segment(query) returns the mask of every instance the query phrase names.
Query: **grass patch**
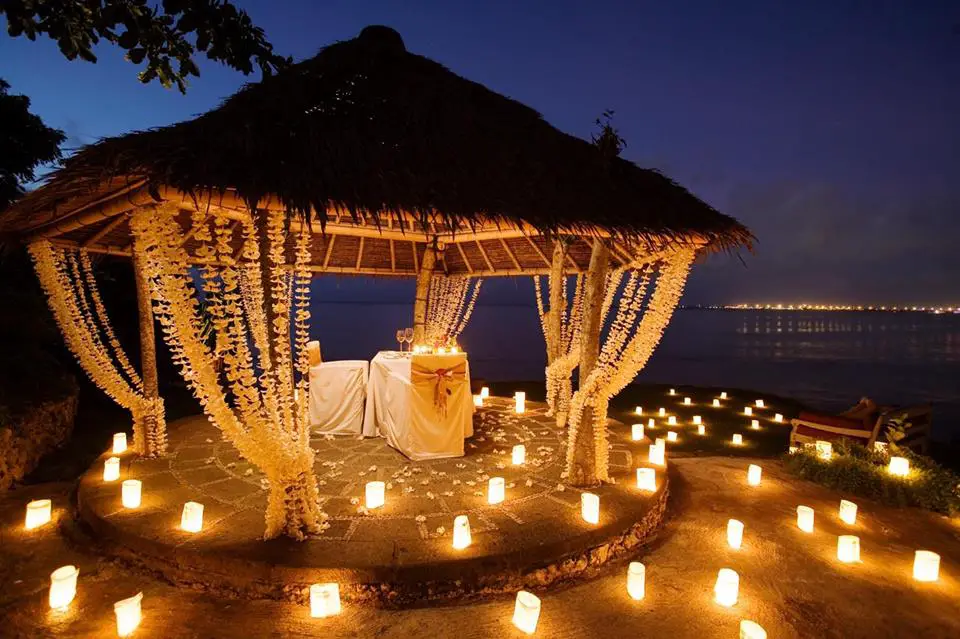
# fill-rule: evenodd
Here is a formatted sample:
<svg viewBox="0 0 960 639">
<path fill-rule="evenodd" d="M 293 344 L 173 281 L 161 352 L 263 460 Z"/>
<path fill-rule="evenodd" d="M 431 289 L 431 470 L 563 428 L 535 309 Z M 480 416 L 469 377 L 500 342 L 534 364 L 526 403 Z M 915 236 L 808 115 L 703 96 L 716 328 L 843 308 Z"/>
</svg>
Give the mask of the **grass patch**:
<svg viewBox="0 0 960 639">
<path fill-rule="evenodd" d="M 729 455 L 755 457 L 779 457 L 789 448 L 790 419 L 797 416 L 804 407 L 797 401 L 744 389 L 674 386 L 677 395 L 669 395 L 670 386 L 655 384 L 631 384 L 610 402 L 609 416 L 629 426 L 633 423 L 647 424 L 649 418 L 655 418 L 656 428 L 646 432 L 652 438 L 660 437 L 666 439 L 669 430 L 678 432 L 678 442 L 668 443 L 668 454 L 687 456 Z M 544 382 L 522 382 L 492 382 L 488 384 L 493 395 L 511 397 L 516 390 L 525 391 L 530 401 L 545 401 Z M 763 399 L 766 405 L 764 409 L 754 409 L 754 415 L 750 417 L 743 415 L 743 408 L 748 405 L 753 406 L 756 399 Z M 667 419 L 658 417 L 657 412 L 660 407 L 666 408 L 666 414 L 677 416 L 677 427 L 667 426 Z M 706 435 L 697 435 L 697 426 L 693 424 L 693 415 L 700 415 L 705 426 Z M 728 399 L 722 400 L 719 408 L 712 407 L 712 400 L 719 397 L 722 391 L 727 391 Z M 732 446 L 731 441 L 734 433 L 741 433 L 744 441 L 743 446 Z M 751 419 L 759 420 L 760 430 L 751 429 Z M 776 412 L 784 415 L 782 424 L 774 421 Z M 634 415 L 635 406 L 642 406 L 643 416 Z M 691 407 L 683 404 L 684 397 L 691 397 Z M 627 429 L 625 437 L 631 436 Z"/>
<path fill-rule="evenodd" d="M 901 447 L 895 454 L 907 458 L 910 462 L 910 474 L 906 477 L 900 477 L 889 474 L 886 469 L 889 457 L 885 454 L 871 451 L 861 445 L 835 441 L 833 448 L 833 458 L 829 461 L 821 460 L 811 448 L 805 448 L 783 457 L 785 469 L 797 476 L 836 490 L 869 498 L 898 507 L 913 506 L 952 516 L 960 514 L 960 476 L 942 467 L 931 459 L 914 453 Z"/>
</svg>

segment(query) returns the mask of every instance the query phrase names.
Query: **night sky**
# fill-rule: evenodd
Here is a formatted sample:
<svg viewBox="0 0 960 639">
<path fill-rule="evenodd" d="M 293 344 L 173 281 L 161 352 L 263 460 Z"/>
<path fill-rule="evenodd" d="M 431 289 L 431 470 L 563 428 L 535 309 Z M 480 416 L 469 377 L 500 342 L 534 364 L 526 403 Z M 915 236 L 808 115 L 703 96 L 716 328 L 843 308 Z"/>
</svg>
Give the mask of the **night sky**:
<svg viewBox="0 0 960 639">
<path fill-rule="evenodd" d="M 744 221 L 760 239 L 754 255 L 712 258 L 696 269 L 684 301 L 694 303 L 798 300 L 861 303 L 959 304 L 960 239 L 960 1 L 769 2 L 712 1 L 640 2 L 397 2 L 254 0 L 239 3 L 266 32 L 278 52 L 303 60 L 329 42 L 354 37 L 366 24 L 387 24 L 400 31 L 410 51 L 438 60 L 457 73 L 534 107 L 559 129 L 588 138 L 595 118 L 605 109 L 616 110 L 615 124 L 629 143 L 623 155 L 643 166 L 659 168 L 719 209 Z M 132 130 L 172 123 L 206 111 L 251 79 L 203 60 L 187 95 L 136 81 L 137 68 L 123 60 L 120 50 L 101 46 L 97 65 L 63 60 L 53 41 L 14 40 L 0 34 L 0 76 L 32 99 L 34 112 L 68 134 L 71 148 Z M 340 289 L 373 292 L 378 287 L 340 282 Z M 509 300 L 506 284 L 496 288 Z"/>
</svg>

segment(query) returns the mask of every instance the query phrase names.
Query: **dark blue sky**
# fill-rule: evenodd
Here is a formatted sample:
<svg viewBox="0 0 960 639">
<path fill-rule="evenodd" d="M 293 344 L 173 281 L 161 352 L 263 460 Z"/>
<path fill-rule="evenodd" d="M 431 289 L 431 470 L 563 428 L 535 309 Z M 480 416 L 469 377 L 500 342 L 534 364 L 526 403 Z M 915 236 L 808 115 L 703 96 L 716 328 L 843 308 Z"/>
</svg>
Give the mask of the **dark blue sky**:
<svg viewBox="0 0 960 639">
<path fill-rule="evenodd" d="M 597 114 L 611 107 L 628 146 L 623 155 L 641 165 L 659 168 L 723 211 L 748 223 L 760 240 L 755 255 L 745 256 L 746 269 L 735 258 L 715 257 L 697 268 L 686 297 L 687 302 L 783 301 L 787 300 L 960 304 L 960 84 L 960 2 L 866 0 L 862 2 L 679 1 L 669 2 L 399 2 L 251 0 L 242 3 L 280 52 L 301 60 L 332 41 L 353 37 L 368 23 L 390 24 L 403 34 L 408 50 L 431 57 L 460 74 L 536 108 L 557 128 L 588 138 Z M 0 73 L 16 91 L 31 96 L 35 113 L 66 131 L 73 146 L 136 129 L 171 123 L 206 111 L 240 87 L 247 77 L 205 62 L 186 95 L 136 81 L 136 68 L 123 60 L 118 49 L 100 48 L 98 65 L 63 60 L 53 42 L 0 37 Z"/>
</svg>

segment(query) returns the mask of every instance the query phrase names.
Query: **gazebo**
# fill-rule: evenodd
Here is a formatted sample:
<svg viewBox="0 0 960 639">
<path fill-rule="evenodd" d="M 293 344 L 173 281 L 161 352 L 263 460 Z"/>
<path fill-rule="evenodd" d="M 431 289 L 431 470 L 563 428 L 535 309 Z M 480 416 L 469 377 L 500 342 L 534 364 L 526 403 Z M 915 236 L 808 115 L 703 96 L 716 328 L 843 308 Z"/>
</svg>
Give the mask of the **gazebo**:
<svg viewBox="0 0 960 639">
<path fill-rule="evenodd" d="M 320 517 L 306 415 L 310 280 L 326 274 L 417 278 L 413 318 L 416 344 L 453 338 L 469 317 L 471 280 L 503 276 L 534 276 L 548 354 L 547 399 L 560 427 L 568 428 L 566 481 L 583 487 L 607 480 L 607 401 L 633 379 L 653 352 L 681 294 L 689 269 L 698 254 L 750 246 L 750 231 L 658 172 L 639 167 L 552 127 L 537 112 L 408 51 L 394 30 L 374 25 L 277 75 L 246 87 L 215 109 L 187 122 L 103 140 L 79 151 L 40 188 L 23 198 L 5 217 L 2 225 L 29 245 L 39 278 L 68 345 L 95 383 L 134 415 L 134 448 L 145 457 L 165 454 L 164 406 L 157 389 L 154 318 L 158 319 L 171 352 L 211 423 L 271 480 L 265 538 L 316 533 Z M 101 253 L 132 258 L 136 276 L 141 335 L 141 370 L 135 370 L 114 334 L 99 296 L 90 257 Z M 570 376 L 579 367 L 579 385 L 575 394 Z"/>
</svg>

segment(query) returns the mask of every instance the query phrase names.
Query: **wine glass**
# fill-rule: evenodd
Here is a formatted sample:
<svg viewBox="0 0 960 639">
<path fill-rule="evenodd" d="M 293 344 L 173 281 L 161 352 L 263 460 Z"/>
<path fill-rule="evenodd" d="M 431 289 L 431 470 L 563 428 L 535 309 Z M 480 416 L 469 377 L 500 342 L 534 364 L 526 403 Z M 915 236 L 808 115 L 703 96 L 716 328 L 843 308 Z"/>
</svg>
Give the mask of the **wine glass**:
<svg viewBox="0 0 960 639">
<path fill-rule="evenodd" d="M 411 345 L 409 350 L 412 350 L 412 344 L 414 336 L 414 328 L 406 328 L 403 332 L 406 341 Z"/>
<path fill-rule="evenodd" d="M 403 344 L 405 340 L 405 333 L 404 329 L 398 329 L 396 332 L 396 339 L 400 346 L 400 351 L 403 352 Z"/>
</svg>

